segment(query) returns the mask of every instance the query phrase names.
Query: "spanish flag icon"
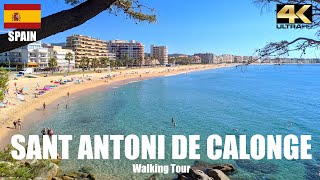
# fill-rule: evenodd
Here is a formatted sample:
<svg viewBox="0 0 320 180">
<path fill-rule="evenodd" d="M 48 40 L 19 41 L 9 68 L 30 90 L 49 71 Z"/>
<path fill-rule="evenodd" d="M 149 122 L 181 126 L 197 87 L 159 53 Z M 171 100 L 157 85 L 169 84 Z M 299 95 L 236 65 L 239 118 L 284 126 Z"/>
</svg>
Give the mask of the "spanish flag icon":
<svg viewBox="0 0 320 180">
<path fill-rule="evenodd" d="M 39 4 L 4 4 L 4 28 L 6 28 L 13 29 L 11 28 L 20 29 L 40 29 L 41 27 L 41 5 Z"/>
</svg>

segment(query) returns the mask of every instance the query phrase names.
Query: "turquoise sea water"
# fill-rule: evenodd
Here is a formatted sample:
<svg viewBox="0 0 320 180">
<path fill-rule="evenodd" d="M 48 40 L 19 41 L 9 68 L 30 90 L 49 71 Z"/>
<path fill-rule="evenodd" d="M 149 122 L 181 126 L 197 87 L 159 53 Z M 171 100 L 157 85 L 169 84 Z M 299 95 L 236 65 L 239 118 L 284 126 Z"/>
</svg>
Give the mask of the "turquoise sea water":
<svg viewBox="0 0 320 180">
<path fill-rule="evenodd" d="M 74 139 L 70 146 L 71 159 L 63 161 L 61 165 L 65 170 L 76 170 L 85 165 L 93 167 L 96 174 L 107 174 L 119 179 L 143 179 L 151 175 L 132 174 L 132 163 L 183 164 L 193 164 L 195 160 L 171 160 L 171 148 L 170 137 L 174 134 L 190 135 L 195 134 L 201 135 L 200 148 L 201 160 L 210 163 L 233 163 L 238 171 L 231 176 L 232 179 L 259 179 L 309 180 L 320 179 L 320 77 L 320 65 L 300 65 L 258 66 L 225 68 L 158 78 L 132 83 L 115 88 L 86 94 L 68 101 L 69 109 L 61 108 L 50 115 L 43 117 L 44 121 L 41 121 L 30 128 L 25 134 L 38 134 L 43 127 L 49 127 L 54 129 L 56 134 L 74 134 Z M 211 161 L 206 156 L 206 137 L 212 134 L 218 134 L 222 136 L 230 134 L 251 136 L 255 134 L 269 135 L 308 134 L 312 135 L 312 148 L 313 160 L 297 160 L 293 161 L 283 160 L 227 160 Z M 138 160 L 132 161 L 125 159 L 123 151 L 121 160 L 76 160 L 78 149 L 77 139 L 81 134 L 100 135 L 109 134 L 166 135 L 166 160 Z M 173 116 L 177 124 L 175 129 L 170 121 Z M 175 176 L 170 174 L 161 176 L 162 179 Z M 64 108 L 64 103 L 59 105 Z M 234 131 L 235 127 L 239 131 Z"/>
</svg>

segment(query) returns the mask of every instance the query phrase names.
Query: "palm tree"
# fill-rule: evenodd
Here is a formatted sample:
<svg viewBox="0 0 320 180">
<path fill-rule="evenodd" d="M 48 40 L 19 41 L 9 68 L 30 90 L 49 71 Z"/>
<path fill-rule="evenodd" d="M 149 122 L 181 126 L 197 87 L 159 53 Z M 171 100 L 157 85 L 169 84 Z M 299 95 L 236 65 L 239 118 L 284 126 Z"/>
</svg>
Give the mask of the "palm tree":
<svg viewBox="0 0 320 180">
<path fill-rule="evenodd" d="M 114 60 L 110 60 L 110 67 L 112 70 L 114 66 L 115 68 L 116 62 Z"/>
<path fill-rule="evenodd" d="M 82 57 L 80 63 L 80 65 L 84 73 L 84 68 L 86 64 L 87 59 L 86 61 L 87 58 L 86 57 Z"/>
<path fill-rule="evenodd" d="M 102 57 L 99 59 L 101 67 L 106 68 L 108 63 L 110 63 L 110 62 L 109 58 L 105 57 Z"/>
<path fill-rule="evenodd" d="M 87 56 L 85 59 L 87 69 L 88 67 L 89 69 L 90 61 L 90 60 Z"/>
<path fill-rule="evenodd" d="M 94 60 L 93 58 L 91 64 L 94 69 L 94 72 L 99 65 L 99 63 L 98 59 L 94 58 Z"/>
<path fill-rule="evenodd" d="M 132 69 L 135 62 L 135 60 L 134 59 L 130 59 L 129 62 L 131 63 L 131 67 Z"/>
<path fill-rule="evenodd" d="M 127 54 L 125 54 L 123 58 L 126 68 L 128 68 L 129 60 L 129 58 Z"/>
<path fill-rule="evenodd" d="M 120 60 L 118 61 L 116 61 L 117 68 L 118 67 L 122 67 L 123 66 L 123 62 Z"/>
<path fill-rule="evenodd" d="M 72 53 L 68 52 L 65 56 L 65 60 L 69 61 L 68 62 L 68 73 L 70 73 L 70 63 L 73 59 L 73 57 Z"/>
<path fill-rule="evenodd" d="M 49 59 L 48 63 L 49 69 L 50 67 L 52 71 L 52 75 L 53 74 L 55 66 L 56 68 L 58 64 L 57 61 L 56 57 L 53 57 Z"/>
<path fill-rule="evenodd" d="M 137 64 L 141 66 L 139 67 L 142 67 L 143 58 L 141 57 L 137 60 Z"/>
</svg>

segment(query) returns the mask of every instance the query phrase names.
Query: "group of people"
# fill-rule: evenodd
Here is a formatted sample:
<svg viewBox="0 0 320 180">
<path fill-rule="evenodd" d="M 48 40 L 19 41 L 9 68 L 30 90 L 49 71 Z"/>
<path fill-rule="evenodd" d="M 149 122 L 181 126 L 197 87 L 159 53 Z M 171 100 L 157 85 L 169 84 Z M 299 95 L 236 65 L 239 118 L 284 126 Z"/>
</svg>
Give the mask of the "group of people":
<svg viewBox="0 0 320 180">
<path fill-rule="evenodd" d="M 52 129 L 48 128 L 43 128 L 41 132 L 41 133 L 44 137 L 44 135 L 49 135 L 51 137 L 54 133 Z"/>
<path fill-rule="evenodd" d="M 46 104 L 44 101 L 43 106 L 43 111 L 46 110 L 47 105 Z M 69 98 L 70 97 L 70 93 L 68 91 L 67 93 L 67 97 Z M 57 109 L 59 109 L 60 105 L 61 104 L 57 104 Z M 68 106 L 67 103 L 65 107 L 66 107 L 67 110 Z"/>
<path fill-rule="evenodd" d="M 15 129 L 21 130 L 22 128 L 22 123 L 20 119 L 18 119 L 18 120 L 13 122 L 14 128 Z"/>
<path fill-rule="evenodd" d="M 171 122 L 173 123 L 174 127 L 176 127 L 176 121 L 175 123 L 174 118 L 172 118 Z"/>
</svg>

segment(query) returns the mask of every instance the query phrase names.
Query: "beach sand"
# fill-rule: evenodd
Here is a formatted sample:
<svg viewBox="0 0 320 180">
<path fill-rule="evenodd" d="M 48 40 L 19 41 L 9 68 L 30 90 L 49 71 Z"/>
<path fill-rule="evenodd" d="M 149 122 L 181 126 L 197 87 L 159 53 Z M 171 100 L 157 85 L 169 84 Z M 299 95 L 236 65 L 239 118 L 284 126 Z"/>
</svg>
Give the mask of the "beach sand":
<svg viewBox="0 0 320 180">
<path fill-rule="evenodd" d="M 67 98 L 68 91 L 72 95 L 77 94 L 81 96 L 87 94 L 83 92 L 90 91 L 99 87 L 104 86 L 117 84 L 118 85 L 125 84 L 131 81 L 138 81 L 161 76 L 166 76 L 196 71 L 232 66 L 231 64 L 219 64 L 217 65 L 190 65 L 171 67 L 138 68 L 118 70 L 111 72 L 116 77 L 109 78 L 105 78 L 108 74 L 107 72 L 97 73 L 84 73 L 84 78 L 82 73 L 79 74 L 66 76 L 65 79 L 78 79 L 83 82 L 77 84 L 74 82 L 70 82 L 64 85 L 59 85 L 51 90 L 35 98 L 34 93 L 38 92 L 37 90 L 37 82 L 40 86 L 38 88 L 42 88 L 47 85 L 54 85 L 53 81 L 57 81 L 64 76 L 52 76 L 35 78 L 20 78 L 17 80 L 9 80 L 9 94 L 6 99 L 12 104 L 5 108 L 0 108 L 0 146 L 1 148 L 8 144 L 12 135 L 20 132 L 15 129 L 12 122 L 20 118 L 22 122 L 22 128 L 26 128 L 37 121 L 36 115 L 30 117 L 30 113 L 38 113 L 42 111 L 44 101 L 49 108 L 56 107 L 58 99 Z M 24 95 L 26 101 L 21 101 L 15 96 L 16 87 L 19 89 L 24 88 L 27 95 Z"/>
</svg>

